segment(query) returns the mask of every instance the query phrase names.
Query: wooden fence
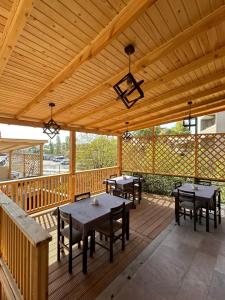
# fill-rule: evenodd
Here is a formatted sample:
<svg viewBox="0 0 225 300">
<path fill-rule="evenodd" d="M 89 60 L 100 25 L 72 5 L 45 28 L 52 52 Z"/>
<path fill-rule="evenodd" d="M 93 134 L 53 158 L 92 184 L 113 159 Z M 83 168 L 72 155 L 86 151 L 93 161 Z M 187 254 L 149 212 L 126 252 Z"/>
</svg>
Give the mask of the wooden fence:
<svg viewBox="0 0 225 300">
<path fill-rule="evenodd" d="M 110 175 L 116 174 L 119 175 L 119 167 L 111 167 L 107 168 L 104 168 L 85 171 L 76 172 L 76 173 L 73 177 L 73 183 L 75 194 L 77 194 L 90 191 L 92 195 L 93 194 L 96 194 L 105 191 L 105 184 L 103 184 L 104 179 L 110 178 Z"/>
<path fill-rule="evenodd" d="M 69 190 L 69 182 L 70 174 L 59 174 L 61 175 L 43 176 L 26 179 L 14 180 L 10 181 L 0 182 L 0 190 L 10 197 L 17 204 L 25 211 L 29 213 L 33 213 L 38 211 L 47 209 L 56 206 L 64 204 L 70 201 Z"/>
<path fill-rule="evenodd" d="M 47 231 L 46 231 L 24 212 L 21 208 L 4 194 L 0 191 L 0 273 L 1 289 L 0 291 L 1 299 L 8 299 L 41 300 L 47 299 L 48 295 L 48 249 L 51 238 Z"/>
<path fill-rule="evenodd" d="M 164 135 L 148 137 L 141 137 L 135 136 L 130 140 L 122 142 L 122 171 L 139 172 L 163 175 L 191 177 L 222 181 L 225 181 L 225 134 L 219 133 L 221 134 L 202 134 L 192 135 L 188 134 L 184 135 Z"/>
</svg>

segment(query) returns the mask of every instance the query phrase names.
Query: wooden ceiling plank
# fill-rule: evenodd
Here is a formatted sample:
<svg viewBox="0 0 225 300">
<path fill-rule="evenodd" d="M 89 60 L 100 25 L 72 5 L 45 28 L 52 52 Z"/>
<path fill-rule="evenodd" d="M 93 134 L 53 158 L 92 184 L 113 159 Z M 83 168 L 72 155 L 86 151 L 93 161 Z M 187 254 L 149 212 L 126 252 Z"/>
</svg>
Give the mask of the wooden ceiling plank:
<svg viewBox="0 0 225 300">
<path fill-rule="evenodd" d="M 11 10 L 9 14 L 8 19 L 1 38 L 0 45 L 0 77 L 3 72 L 5 68 L 13 50 L 20 35 L 26 23 L 31 11 L 32 7 L 32 0 L 14 0 Z"/>
<path fill-rule="evenodd" d="M 150 90 L 175 79 L 176 78 L 181 76 L 189 72 L 197 69 L 215 60 L 219 59 L 224 56 L 225 56 L 225 47 L 221 47 L 221 48 L 195 60 L 188 64 L 164 75 L 157 79 L 143 84 L 143 88 L 144 92 L 150 91 Z M 84 116 L 81 115 L 79 118 L 75 118 L 69 121 L 70 126 L 71 125 L 75 122 L 79 121 L 84 118 L 88 117 L 94 113 L 98 113 L 104 111 L 105 107 L 101 107 L 95 111 L 91 111 L 88 113 L 84 114 Z M 81 101 L 81 99 L 77 99 L 77 103 L 70 107 L 73 108 L 81 103 L 82 103 L 83 99 L 89 100 L 92 96 L 90 91 L 90 93 L 85 95 Z M 131 109 L 136 109 L 140 107 L 144 107 L 146 106 L 145 99 L 143 99 L 143 101 L 135 105 L 136 106 Z M 107 87 L 103 85 L 101 90 L 100 86 L 96 88 L 95 89 L 96 94 L 101 92 L 102 91 Z M 116 105 L 115 99 L 112 99 L 106 102 L 107 107 L 110 107 L 110 103 L 112 106 L 114 101 Z M 110 82 L 106 82 L 103 84 L 107 84 L 108 88 L 110 86 Z M 101 119 L 99 119 L 99 122 L 101 122 Z"/>
<path fill-rule="evenodd" d="M 180 110 L 176 111 L 172 114 L 167 114 L 166 117 L 161 117 L 153 119 L 148 122 L 143 122 L 137 123 L 133 125 L 130 125 L 128 129 L 131 130 L 137 130 L 146 128 L 154 126 L 182 120 L 186 117 L 189 111 L 188 109 L 182 109 L 184 110 L 178 109 Z M 222 98 L 216 101 L 206 105 L 204 104 L 198 106 L 192 110 L 192 116 L 196 117 L 208 114 L 213 113 L 219 112 L 225 110 L 225 97 L 222 97 Z M 121 128 L 121 132 L 122 132 L 127 129 L 127 125 L 126 127 Z"/>
<path fill-rule="evenodd" d="M 17 118 L 21 117 L 21 115 L 30 110 L 32 106 L 39 102 L 51 91 L 55 88 L 61 83 L 72 76 L 76 69 L 77 69 L 85 62 L 86 62 L 95 56 L 103 49 L 120 33 L 136 19 L 145 9 L 151 5 L 153 5 L 156 0 L 145 0 L 141 1 L 131 0 L 126 7 L 122 9 L 120 13 L 104 28 L 95 39 L 84 48 L 79 54 L 75 56 L 73 60 L 54 77 L 34 98 L 24 107 L 17 113 Z"/>
<path fill-rule="evenodd" d="M 148 111 L 144 111 L 143 113 L 139 114 L 134 114 L 136 115 L 129 118 L 124 119 L 129 122 L 139 118 L 145 117 L 148 118 L 156 113 L 160 116 L 163 112 L 163 111 L 168 110 L 168 107 L 174 107 L 178 106 L 182 104 L 187 104 L 187 102 L 191 99 L 192 101 L 194 106 L 195 103 L 193 101 L 196 100 L 200 99 L 207 96 L 211 96 L 216 93 L 223 92 L 224 92 L 223 99 L 225 95 L 225 85 L 223 84 L 212 89 L 206 90 L 199 92 L 192 96 L 187 96 L 180 99 L 176 99 L 170 102 L 158 106 L 154 106 L 153 108 Z M 106 126 L 112 130 L 118 130 L 120 129 L 122 124 L 124 124 L 124 120 L 119 121 L 117 120 L 114 126 L 111 126 L 112 123 Z M 212 102 L 212 99 L 208 100 Z"/>
<path fill-rule="evenodd" d="M 214 81 L 219 80 L 225 77 L 225 74 L 223 70 L 215 74 L 211 74 L 204 78 L 190 83 L 186 85 L 178 87 L 167 92 L 163 94 L 152 98 L 151 98 L 145 100 L 147 101 L 137 104 L 135 108 L 136 113 L 138 109 L 142 109 L 147 107 L 151 107 L 152 103 L 156 104 L 158 102 L 168 99 L 172 97 L 178 96 L 183 93 L 199 88 L 209 83 Z M 127 121 L 127 114 L 132 113 L 132 110 L 127 110 L 125 114 L 124 111 L 112 113 L 110 115 L 110 119 L 103 118 L 89 122 L 86 123 L 86 125 L 91 126 L 95 123 L 95 126 L 101 123 L 103 123 L 108 126 L 108 124 L 112 123 L 111 119 L 114 117 L 118 117 L 120 116 L 124 117 L 123 121 Z M 148 101 L 148 104 L 145 102 Z"/>
<path fill-rule="evenodd" d="M 43 122 L 36 121 L 20 120 L 16 119 L 11 117 L 11 118 L 0 117 L 0 123 L 5 124 L 13 125 L 28 126 L 32 127 L 43 128 Z M 60 124 L 62 130 L 69 130 L 81 132 L 98 134 L 105 135 L 118 135 L 118 133 L 102 129 L 100 130 L 93 128 L 89 128 L 78 126 L 75 127 L 63 125 Z"/>
</svg>

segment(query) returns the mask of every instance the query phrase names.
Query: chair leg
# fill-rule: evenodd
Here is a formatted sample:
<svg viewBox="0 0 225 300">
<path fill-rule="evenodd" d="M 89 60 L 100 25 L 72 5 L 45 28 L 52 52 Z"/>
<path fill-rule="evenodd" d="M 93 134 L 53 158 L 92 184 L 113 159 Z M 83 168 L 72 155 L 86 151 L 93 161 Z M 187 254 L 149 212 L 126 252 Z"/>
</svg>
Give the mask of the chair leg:
<svg viewBox="0 0 225 300">
<path fill-rule="evenodd" d="M 186 219 L 186 209 L 184 207 L 184 219 Z"/>
<path fill-rule="evenodd" d="M 221 196 L 219 193 L 218 200 L 218 204 L 219 218 L 219 224 L 221 224 Z"/>
<path fill-rule="evenodd" d="M 99 235 L 100 236 L 100 240 L 104 239 L 103 238 L 103 236 L 101 232 Z"/>
<path fill-rule="evenodd" d="M 125 226 L 127 225 L 123 224 L 122 231 L 122 251 L 126 250 L 125 249 L 125 233 L 126 229 Z"/>
<path fill-rule="evenodd" d="M 196 231 L 197 215 L 197 211 L 195 210 L 194 210 L 194 231 Z"/>
<path fill-rule="evenodd" d="M 199 221 L 200 226 L 201 224 L 202 212 L 202 208 L 200 208 Z"/>
<path fill-rule="evenodd" d="M 95 249 L 94 250 L 95 246 L 95 232 L 93 231 L 91 232 L 90 245 L 90 257 L 93 257 L 93 253 Z"/>
<path fill-rule="evenodd" d="M 69 273 L 72 273 L 72 242 L 69 242 L 69 269 L 68 267 Z"/>
<path fill-rule="evenodd" d="M 58 237 L 57 240 L 57 261 L 60 261 L 60 245 L 59 240 L 60 242 L 60 237 Z"/>
<path fill-rule="evenodd" d="M 80 250 L 81 246 L 81 243 L 79 241 L 78 243 L 78 247 Z"/>
<path fill-rule="evenodd" d="M 114 262 L 113 261 L 113 235 L 111 235 L 110 238 L 110 263 Z"/>
<path fill-rule="evenodd" d="M 190 218 L 192 221 L 192 210 L 190 210 Z"/>
</svg>

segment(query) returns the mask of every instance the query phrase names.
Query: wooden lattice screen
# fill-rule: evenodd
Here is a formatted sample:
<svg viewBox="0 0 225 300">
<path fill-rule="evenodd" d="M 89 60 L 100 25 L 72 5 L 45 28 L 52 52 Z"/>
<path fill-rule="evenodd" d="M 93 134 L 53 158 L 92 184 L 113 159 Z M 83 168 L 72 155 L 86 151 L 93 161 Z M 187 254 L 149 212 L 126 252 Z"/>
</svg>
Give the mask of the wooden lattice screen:
<svg viewBox="0 0 225 300">
<path fill-rule="evenodd" d="M 134 137 L 128 141 L 123 141 L 122 146 L 122 171 L 139 172 L 163 175 L 180 176 L 188 177 L 205 178 L 216 180 L 225 180 L 225 134 L 209 134 L 187 135 L 162 135 L 151 138 L 147 137 Z"/>
<path fill-rule="evenodd" d="M 23 153 L 16 151 L 12 154 L 11 170 L 19 173 L 19 177 L 23 177 L 38 176 L 40 175 L 40 154 L 38 153 Z"/>
</svg>

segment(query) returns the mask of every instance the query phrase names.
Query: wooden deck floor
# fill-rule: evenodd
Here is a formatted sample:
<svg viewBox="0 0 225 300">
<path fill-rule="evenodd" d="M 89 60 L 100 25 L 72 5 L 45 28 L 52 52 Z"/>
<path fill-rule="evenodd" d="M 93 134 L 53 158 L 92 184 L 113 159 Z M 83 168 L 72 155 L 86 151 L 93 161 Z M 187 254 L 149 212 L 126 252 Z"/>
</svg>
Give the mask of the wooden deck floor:
<svg viewBox="0 0 225 300">
<path fill-rule="evenodd" d="M 62 299 L 95 299 L 97 295 L 107 287 L 141 252 L 172 220 L 174 215 L 173 200 L 168 197 L 162 197 L 148 194 L 144 196 L 140 205 L 137 205 L 137 209 L 131 210 L 130 223 L 130 239 L 124 252 L 121 251 L 121 244 L 119 240 L 115 246 L 115 257 L 113 265 L 109 263 L 109 253 L 104 249 L 97 246 L 94 258 L 88 258 L 88 274 L 84 275 L 82 272 L 81 256 L 73 261 L 73 275 L 68 274 L 67 256 L 63 257 L 59 264 L 56 259 L 56 220 L 52 217 L 50 212 L 45 212 L 34 217 L 42 226 L 50 232 L 53 238 L 50 244 L 49 257 L 49 299 L 55 300 Z"/>
</svg>

